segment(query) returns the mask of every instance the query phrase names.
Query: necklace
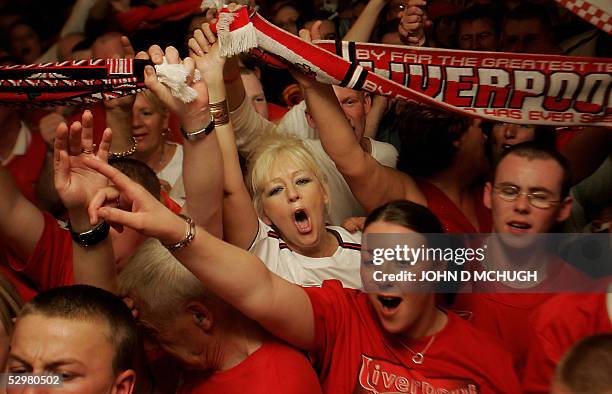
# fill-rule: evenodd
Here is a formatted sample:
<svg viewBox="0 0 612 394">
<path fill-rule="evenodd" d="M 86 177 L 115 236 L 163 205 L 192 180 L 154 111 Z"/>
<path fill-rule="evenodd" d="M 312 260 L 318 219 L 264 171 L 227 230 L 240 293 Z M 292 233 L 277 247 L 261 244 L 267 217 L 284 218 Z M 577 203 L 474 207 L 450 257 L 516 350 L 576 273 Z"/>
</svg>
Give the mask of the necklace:
<svg viewBox="0 0 612 394">
<path fill-rule="evenodd" d="M 437 335 L 433 335 L 427 344 L 423 349 L 421 352 L 416 352 L 407 345 L 401 340 L 399 340 L 400 344 L 405 348 L 410 351 L 413 355 L 412 360 L 414 363 L 419 365 L 423 363 L 425 355 L 425 354 L 429 348 L 430 348 L 434 341 Z"/>
</svg>

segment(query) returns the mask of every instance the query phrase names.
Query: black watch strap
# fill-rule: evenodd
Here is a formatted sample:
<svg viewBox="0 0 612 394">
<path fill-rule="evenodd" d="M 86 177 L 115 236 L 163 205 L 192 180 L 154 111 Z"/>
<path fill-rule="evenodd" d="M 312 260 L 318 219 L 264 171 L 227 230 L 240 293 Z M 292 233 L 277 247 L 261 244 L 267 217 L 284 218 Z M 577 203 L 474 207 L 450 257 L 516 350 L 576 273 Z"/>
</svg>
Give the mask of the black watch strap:
<svg viewBox="0 0 612 394">
<path fill-rule="evenodd" d="M 92 229 L 82 233 L 77 233 L 73 231 L 69 221 L 67 226 L 69 230 L 74 241 L 82 246 L 86 247 L 93 246 L 101 242 L 107 238 L 109 233 L 110 227 L 106 221 L 102 221 L 102 222 Z"/>
</svg>

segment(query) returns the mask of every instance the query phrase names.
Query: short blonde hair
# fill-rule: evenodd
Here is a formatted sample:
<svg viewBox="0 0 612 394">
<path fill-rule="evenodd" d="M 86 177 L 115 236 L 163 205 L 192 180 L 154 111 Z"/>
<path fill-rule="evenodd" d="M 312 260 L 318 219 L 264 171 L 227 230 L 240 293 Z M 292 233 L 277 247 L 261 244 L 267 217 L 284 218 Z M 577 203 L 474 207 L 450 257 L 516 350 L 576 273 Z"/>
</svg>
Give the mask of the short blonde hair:
<svg viewBox="0 0 612 394">
<path fill-rule="evenodd" d="M 254 205 L 259 216 L 263 216 L 263 201 L 262 196 L 266 185 L 272 178 L 271 169 L 281 160 L 295 164 L 299 167 L 312 172 L 322 186 L 329 199 L 329 190 L 326 178 L 322 172 L 315 158 L 303 141 L 292 135 L 284 133 L 277 133 L 271 136 L 267 136 L 260 142 L 260 148 L 253 153 L 249 158 L 248 181 Z"/>
<path fill-rule="evenodd" d="M 154 239 L 147 239 L 136 251 L 118 277 L 119 291 L 121 295 L 133 297 L 139 301 L 139 310 L 148 316 L 152 316 L 155 320 L 160 319 L 166 320 L 177 315 L 181 310 L 181 306 L 192 300 L 206 301 L 212 297 L 199 280 L 188 270 L 158 241 Z"/>
</svg>

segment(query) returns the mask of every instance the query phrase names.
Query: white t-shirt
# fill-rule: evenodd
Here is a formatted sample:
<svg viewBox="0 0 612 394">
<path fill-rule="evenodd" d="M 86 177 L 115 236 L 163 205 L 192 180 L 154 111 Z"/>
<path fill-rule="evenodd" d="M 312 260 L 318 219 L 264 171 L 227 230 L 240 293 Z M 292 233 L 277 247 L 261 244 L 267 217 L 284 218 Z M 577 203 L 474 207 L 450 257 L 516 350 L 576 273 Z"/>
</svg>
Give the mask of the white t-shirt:
<svg viewBox="0 0 612 394">
<path fill-rule="evenodd" d="M 165 181 L 169 183 L 172 188 L 174 187 L 178 179 L 181 177 L 182 171 L 183 153 L 183 149 L 182 145 L 170 142 L 165 142 L 169 146 L 175 146 L 176 148 L 173 156 L 166 166 L 162 170 L 157 173 L 158 178 Z"/>
<path fill-rule="evenodd" d="M 320 258 L 313 258 L 301 255 L 290 250 L 286 243 L 280 238 L 277 232 L 260 220 L 258 234 L 249 250 L 260 258 L 270 271 L 291 282 L 304 286 L 321 286 L 323 281 L 330 279 L 337 279 L 341 281 L 344 287 L 361 289 L 360 264 L 361 233 L 351 234 L 342 227 L 328 226 L 328 230 L 334 231 L 339 239 L 339 246 L 333 256 Z"/>
<path fill-rule="evenodd" d="M 261 117 L 252 107 L 248 100 L 244 100 L 240 107 L 233 112 L 231 118 L 235 130 L 238 149 L 247 156 L 257 145 L 258 136 L 272 129 L 295 135 L 303 139 L 312 152 L 328 182 L 330 193 L 330 222 L 334 225 L 340 225 L 348 218 L 358 216 L 365 216 L 365 211 L 355 198 L 344 178 L 337 169 L 334 163 L 324 150 L 315 130 L 308 127 L 304 112 L 306 107 L 304 102 L 293 107 L 283 118 L 277 126 Z M 395 168 L 398 156 L 396 148 L 390 144 L 370 139 L 371 145 L 371 156 L 381 164 L 390 167 Z"/>
</svg>

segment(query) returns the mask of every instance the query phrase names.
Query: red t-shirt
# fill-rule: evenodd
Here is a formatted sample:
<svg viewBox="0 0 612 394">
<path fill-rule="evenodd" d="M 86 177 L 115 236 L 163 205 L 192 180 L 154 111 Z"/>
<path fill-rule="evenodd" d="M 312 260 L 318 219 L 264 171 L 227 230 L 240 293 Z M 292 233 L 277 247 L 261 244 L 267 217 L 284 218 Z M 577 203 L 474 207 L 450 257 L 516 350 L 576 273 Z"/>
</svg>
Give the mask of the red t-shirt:
<svg viewBox="0 0 612 394">
<path fill-rule="evenodd" d="M 7 257 L 10 267 L 21 275 L 27 277 L 38 291 L 44 291 L 51 288 L 70 285 L 74 284 L 73 271 L 73 260 L 72 239 L 68 230 L 62 228 L 54 217 L 46 212 L 42 212 L 44 216 L 44 229 L 42 234 L 29 258 L 26 262 L 9 253 Z"/>
<path fill-rule="evenodd" d="M 211 393 L 238 394 L 248 393 L 253 394 L 312 394 L 321 393 L 321 389 L 316 375 L 306 356 L 288 345 L 280 342 L 270 341 L 265 343 L 256 351 L 235 367 L 225 371 L 212 374 L 184 374 L 178 393 L 183 394 Z"/>
<path fill-rule="evenodd" d="M 424 362 L 419 365 L 412 362 L 413 355 L 381 327 L 365 293 L 357 290 L 344 289 L 339 281 L 324 281 L 322 288 L 305 288 L 312 305 L 315 322 L 315 365 L 325 393 L 393 393 L 402 392 L 419 394 L 448 392 L 483 393 L 520 393 L 520 385 L 513 369 L 511 356 L 486 334 L 479 331 L 452 313 L 448 313 L 448 324 L 438 333 L 425 354 Z M 409 343 L 412 349 L 424 349 L 430 342 L 431 336 Z"/>
<path fill-rule="evenodd" d="M 585 337 L 602 333 L 612 333 L 612 317 L 608 314 L 607 293 L 599 294 L 563 294 L 552 298 L 535 311 L 530 321 L 532 327 L 529 337 L 529 349 L 526 364 L 523 375 L 523 388 L 525 393 L 549 393 L 550 385 L 556 366 L 567 350 L 578 341 Z"/>
<path fill-rule="evenodd" d="M 18 188 L 27 199 L 36 205 L 37 201 L 35 187 L 43 167 L 46 156 L 47 148 L 45 143 L 39 133 L 31 133 L 31 141 L 24 155 L 16 156 L 12 158 L 6 167 L 13 177 Z"/>
<path fill-rule="evenodd" d="M 445 193 L 432 184 L 419 178 L 416 182 L 420 190 L 426 198 L 428 208 L 434 213 L 442 225 L 445 233 L 487 233 L 491 231 L 492 225 L 491 211 L 483 205 L 483 188 L 479 187 L 474 190 L 472 195 L 475 213 L 478 221 L 479 229 L 476 229 L 470 221 L 460 209 L 447 197 Z"/>
<path fill-rule="evenodd" d="M 0 270 L 4 275 L 15 287 L 21 298 L 25 302 L 29 302 L 38 292 L 34 289 L 34 285 L 26 278 L 11 269 L 8 262 L 11 259 L 16 258 L 10 254 L 12 253 L 0 242 Z"/>
<path fill-rule="evenodd" d="M 458 294 L 449 309 L 464 317 L 480 330 L 486 332 L 501 342 L 513 357 L 516 371 L 520 374 L 524 366 L 527 353 L 529 334 L 529 327 L 527 323 L 533 311 L 546 301 L 556 295 L 554 290 L 569 289 L 573 285 L 579 283 L 586 283 L 578 279 L 586 276 L 571 266 L 556 258 L 550 267 L 554 267 L 555 273 L 539 284 L 525 292 L 497 283 L 493 286 L 489 285 L 484 289 L 475 288 L 473 293 L 466 293 Z M 481 291 L 491 291 L 491 293 L 485 293 Z"/>
</svg>

